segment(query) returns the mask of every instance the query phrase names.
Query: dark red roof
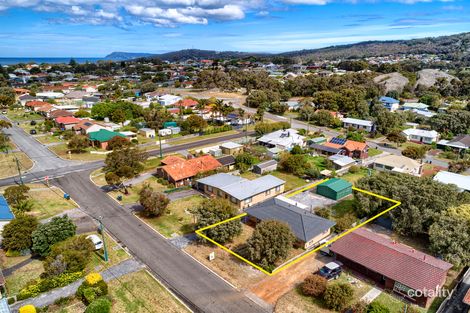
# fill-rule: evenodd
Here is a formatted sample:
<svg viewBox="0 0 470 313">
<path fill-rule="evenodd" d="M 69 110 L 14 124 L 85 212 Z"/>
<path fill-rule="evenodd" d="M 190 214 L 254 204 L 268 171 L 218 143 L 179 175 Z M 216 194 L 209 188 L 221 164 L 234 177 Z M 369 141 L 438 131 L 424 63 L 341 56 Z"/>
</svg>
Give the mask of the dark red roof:
<svg viewBox="0 0 470 313">
<path fill-rule="evenodd" d="M 72 116 L 60 116 L 56 118 L 55 121 L 60 124 L 76 124 L 80 122 L 82 120 L 77 118 L 76 118 Z"/>
<path fill-rule="evenodd" d="M 441 286 L 446 276 L 447 272 L 452 266 L 451 264 L 416 250 L 411 247 L 398 243 L 387 237 L 362 228 L 360 228 L 333 243 L 331 247 L 331 251 L 382 275 L 416 290 L 435 290 L 436 286 Z"/>
</svg>

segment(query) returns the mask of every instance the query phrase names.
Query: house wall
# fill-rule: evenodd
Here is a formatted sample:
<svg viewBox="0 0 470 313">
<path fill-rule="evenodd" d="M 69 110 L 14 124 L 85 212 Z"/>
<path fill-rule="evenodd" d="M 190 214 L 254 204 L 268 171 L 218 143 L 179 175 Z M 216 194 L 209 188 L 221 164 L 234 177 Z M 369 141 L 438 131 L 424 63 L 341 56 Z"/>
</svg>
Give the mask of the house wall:
<svg viewBox="0 0 470 313">
<path fill-rule="evenodd" d="M 363 275 L 372 280 L 381 288 L 392 291 L 402 296 L 406 297 L 406 299 L 417 305 L 424 307 L 429 307 L 432 302 L 433 298 L 428 297 L 424 297 L 416 298 L 412 299 L 401 293 L 396 292 L 394 289 L 395 281 L 392 279 L 384 276 L 380 273 L 375 272 L 364 266 L 353 261 L 342 255 L 336 254 L 336 259 L 342 263 L 347 267 Z"/>
<path fill-rule="evenodd" d="M 243 152 L 243 147 L 231 149 L 227 148 L 225 148 L 221 146 L 220 149 L 221 149 L 223 154 L 232 155 L 238 154 L 242 152 Z"/>
<path fill-rule="evenodd" d="M 311 239 L 307 242 L 304 245 L 304 249 L 308 249 L 315 246 L 319 241 L 325 238 L 330 235 L 331 231 L 331 229 L 328 229 L 328 230 Z"/>
<path fill-rule="evenodd" d="M 373 125 L 372 127 L 368 126 L 363 126 L 361 125 L 348 123 L 344 122 L 343 125 L 344 128 L 348 128 L 350 127 L 354 128 L 358 130 L 364 130 L 368 132 L 371 132 L 373 129 Z"/>
</svg>

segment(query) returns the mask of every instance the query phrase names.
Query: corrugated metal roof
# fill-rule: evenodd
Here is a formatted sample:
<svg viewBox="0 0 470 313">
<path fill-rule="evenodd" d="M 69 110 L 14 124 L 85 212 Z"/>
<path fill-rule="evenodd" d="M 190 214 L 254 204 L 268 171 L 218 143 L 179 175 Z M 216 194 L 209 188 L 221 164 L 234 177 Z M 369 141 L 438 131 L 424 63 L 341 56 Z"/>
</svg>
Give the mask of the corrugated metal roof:
<svg viewBox="0 0 470 313">
<path fill-rule="evenodd" d="M 349 182 L 342 179 L 336 178 L 332 178 L 327 181 L 322 183 L 318 185 L 318 187 L 322 186 L 326 186 L 337 192 L 343 190 L 343 189 L 352 187 L 352 184 Z"/>
<path fill-rule="evenodd" d="M 126 137 L 122 134 L 104 129 L 100 129 L 100 130 L 95 132 L 91 132 L 88 134 L 91 141 L 97 141 L 104 142 L 108 141 L 117 136 L 125 138 Z"/>
<path fill-rule="evenodd" d="M 293 206 L 283 206 L 276 203 L 274 198 L 246 209 L 246 212 L 251 216 L 253 216 L 261 220 L 276 220 L 287 223 L 296 237 L 300 240 L 306 242 L 326 231 L 335 225 L 334 222 L 311 213 L 309 211 Z"/>
</svg>

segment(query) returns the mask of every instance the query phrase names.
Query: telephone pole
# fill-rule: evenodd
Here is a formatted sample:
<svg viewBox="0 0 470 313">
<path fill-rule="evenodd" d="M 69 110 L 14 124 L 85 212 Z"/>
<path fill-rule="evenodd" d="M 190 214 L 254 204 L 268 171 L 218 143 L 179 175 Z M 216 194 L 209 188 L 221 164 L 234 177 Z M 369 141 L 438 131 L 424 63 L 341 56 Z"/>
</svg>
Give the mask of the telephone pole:
<svg viewBox="0 0 470 313">
<path fill-rule="evenodd" d="M 24 184 L 22 176 L 20 164 L 18 159 L 15 155 L 14 158 L 15 156 L 15 160 L 17 167 L 17 169 L 19 174 L 19 178 L 21 185 L 25 185 Z"/>
<path fill-rule="evenodd" d="M 103 243 L 104 257 L 104 259 L 107 263 L 109 259 L 108 255 L 108 252 L 106 244 L 105 236 L 104 231 L 104 226 L 102 222 L 102 216 L 100 216 L 98 217 L 99 225 L 99 230 L 101 234 Z"/>
</svg>

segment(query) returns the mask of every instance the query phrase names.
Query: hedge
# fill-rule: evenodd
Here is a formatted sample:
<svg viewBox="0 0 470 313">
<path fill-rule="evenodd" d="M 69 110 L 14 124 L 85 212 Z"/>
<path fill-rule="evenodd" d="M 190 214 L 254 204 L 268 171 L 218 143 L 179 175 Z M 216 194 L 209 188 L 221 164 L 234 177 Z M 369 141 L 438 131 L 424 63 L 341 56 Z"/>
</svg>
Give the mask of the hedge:
<svg viewBox="0 0 470 313">
<path fill-rule="evenodd" d="M 57 288 L 66 286 L 75 281 L 83 277 L 84 272 L 75 272 L 73 273 L 66 273 L 56 276 L 44 279 L 38 279 L 33 283 L 22 289 L 17 296 L 17 301 L 23 300 L 29 298 L 34 297 L 38 295 L 43 292 L 49 291 L 49 290 Z"/>
</svg>

